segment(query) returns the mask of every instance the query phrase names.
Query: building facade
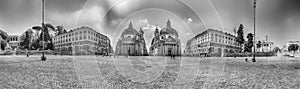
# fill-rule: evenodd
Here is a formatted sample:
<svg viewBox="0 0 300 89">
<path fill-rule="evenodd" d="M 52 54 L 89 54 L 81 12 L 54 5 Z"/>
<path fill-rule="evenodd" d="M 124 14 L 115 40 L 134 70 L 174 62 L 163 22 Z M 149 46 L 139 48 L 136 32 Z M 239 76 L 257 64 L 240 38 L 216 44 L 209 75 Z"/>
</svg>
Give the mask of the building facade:
<svg viewBox="0 0 300 89">
<path fill-rule="evenodd" d="M 117 55 L 132 56 L 144 56 L 148 55 L 148 53 L 146 47 L 146 43 L 144 37 L 144 33 L 141 27 L 139 31 L 137 31 L 133 26 L 131 21 L 129 25 L 125 30 L 124 30 L 119 39 L 116 46 L 116 50 L 115 54 Z"/>
<path fill-rule="evenodd" d="M 20 46 L 20 37 L 17 35 L 9 35 L 7 39 L 8 43 L 5 49 L 8 50 L 14 51 L 18 50 L 18 49 Z"/>
<path fill-rule="evenodd" d="M 274 47 L 274 43 L 272 42 L 265 41 L 261 42 L 261 47 L 259 48 L 256 47 L 256 52 L 273 52 L 274 50 L 273 51 Z M 255 43 L 258 44 L 258 42 Z M 257 46 L 256 44 L 255 46 Z"/>
<path fill-rule="evenodd" d="M 99 53 L 102 54 L 106 52 L 108 53 L 113 51 L 111 46 L 110 43 L 110 39 L 106 36 L 96 31 L 91 28 L 87 27 L 79 27 L 81 28 L 73 29 L 66 33 L 58 35 L 52 38 L 53 43 L 55 47 L 55 51 L 62 54 L 77 55 L 91 55 Z"/>
<path fill-rule="evenodd" d="M 171 23 L 168 19 L 166 27 L 160 30 L 160 32 L 158 28 L 157 27 L 154 33 L 154 38 L 152 40 L 149 54 L 153 56 L 180 56 L 181 54 L 181 44 L 178 33 L 175 29 L 171 27 Z"/>
<path fill-rule="evenodd" d="M 213 29 L 209 29 L 199 34 L 187 41 L 186 47 L 184 53 L 189 56 L 203 56 L 201 55 L 208 56 L 223 56 L 227 54 L 225 53 L 229 53 L 240 52 L 242 49 L 241 45 L 239 45 L 236 41 L 236 36 L 235 36 L 231 34 Z"/>
</svg>

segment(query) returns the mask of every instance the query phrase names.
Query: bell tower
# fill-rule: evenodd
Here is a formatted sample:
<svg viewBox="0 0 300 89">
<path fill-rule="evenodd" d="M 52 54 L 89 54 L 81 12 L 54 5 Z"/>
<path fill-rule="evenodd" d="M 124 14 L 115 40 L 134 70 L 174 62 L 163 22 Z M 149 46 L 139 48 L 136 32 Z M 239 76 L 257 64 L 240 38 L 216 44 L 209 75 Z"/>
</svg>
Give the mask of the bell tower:
<svg viewBox="0 0 300 89">
<path fill-rule="evenodd" d="M 131 21 L 128 27 L 129 28 L 133 28 L 133 25 Z"/>
<path fill-rule="evenodd" d="M 157 25 L 155 31 L 154 35 L 155 37 L 159 36 L 159 30 Z"/>
<path fill-rule="evenodd" d="M 141 26 L 139 32 L 142 37 L 144 35 L 144 31 L 143 30 Z"/>
<path fill-rule="evenodd" d="M 171 23 L 169 19 L 168 19 L 167 23 L 167 27 L 171 27 Z"/>
</svg>

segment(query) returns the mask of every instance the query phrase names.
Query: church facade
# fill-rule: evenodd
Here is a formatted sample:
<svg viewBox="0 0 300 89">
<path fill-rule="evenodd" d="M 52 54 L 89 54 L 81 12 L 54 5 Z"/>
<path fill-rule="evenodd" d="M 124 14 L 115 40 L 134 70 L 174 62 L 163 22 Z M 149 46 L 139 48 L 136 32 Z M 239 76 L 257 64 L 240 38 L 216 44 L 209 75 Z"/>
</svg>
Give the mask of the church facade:
<svg viewBox="0 0 300 89">
<path fill-rule="evenodd" d="M 171 27 L 171 23 L 168 19 L 166 27 L 160 30 L 157 27 L 154 33 L 154 38 L 152 40 L 149 55 L 154 56 L 180 56 L 181 54 L 181 43 L 179 38 L 178 33 L 175 29 Z"/>
<path fill-rule="evenodd" d="M 129 25 L 125 30 L 124 30 L 119 39 L 116 45 L 116 48 L 115 55 L 133 56 L 144 56 L 148 55 L 148 53 L 146 47 L 146 43 L 144 37 L 144 33 L 141 27 L 139 31 L 137 31 L 133 26 L 131 21 Z"/>
</svg>

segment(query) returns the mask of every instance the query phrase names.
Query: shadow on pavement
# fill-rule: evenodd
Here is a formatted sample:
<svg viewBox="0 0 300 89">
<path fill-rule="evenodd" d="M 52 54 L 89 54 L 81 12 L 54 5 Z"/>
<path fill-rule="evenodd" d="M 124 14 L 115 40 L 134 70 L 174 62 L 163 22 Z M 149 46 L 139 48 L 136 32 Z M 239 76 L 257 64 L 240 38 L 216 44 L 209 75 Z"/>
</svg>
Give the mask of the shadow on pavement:
<svg viewBox="0 0 300 89">
<path fill-rule="evenodd" d="M 3 62 L 5 61 L 0 61 L 0 64 L 14 64 L 23 63 L 27 63 L 38 62 L 42 60 L 23 60 L 21 61 L 7 61 Z"/>
</svg>

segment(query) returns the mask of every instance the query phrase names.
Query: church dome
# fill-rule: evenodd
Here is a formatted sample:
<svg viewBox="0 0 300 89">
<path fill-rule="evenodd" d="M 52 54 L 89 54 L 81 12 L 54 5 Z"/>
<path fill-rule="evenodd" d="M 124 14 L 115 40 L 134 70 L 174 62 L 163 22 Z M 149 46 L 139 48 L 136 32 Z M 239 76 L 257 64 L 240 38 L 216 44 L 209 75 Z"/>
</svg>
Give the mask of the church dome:
<svg viewBox="0 0 300 89">
<path fill-rule="evenodd" d="M 175 29 L 171 27 L 171 24 L 169 20 L 168 19 L 167 26 L 160 31 L 161 34 L 167 33 L 168 34 L 172 34 L 178 37 L 178 33 Z"/>
<path fill-rule="evenodd" d="M 138 31 L 134 28 L 133 27 L 132 22 L 130 22 L 129 27 L 123 31 L 122 36 L 127 35 L 134 35 L 138 34 Z"/>
</svg>

